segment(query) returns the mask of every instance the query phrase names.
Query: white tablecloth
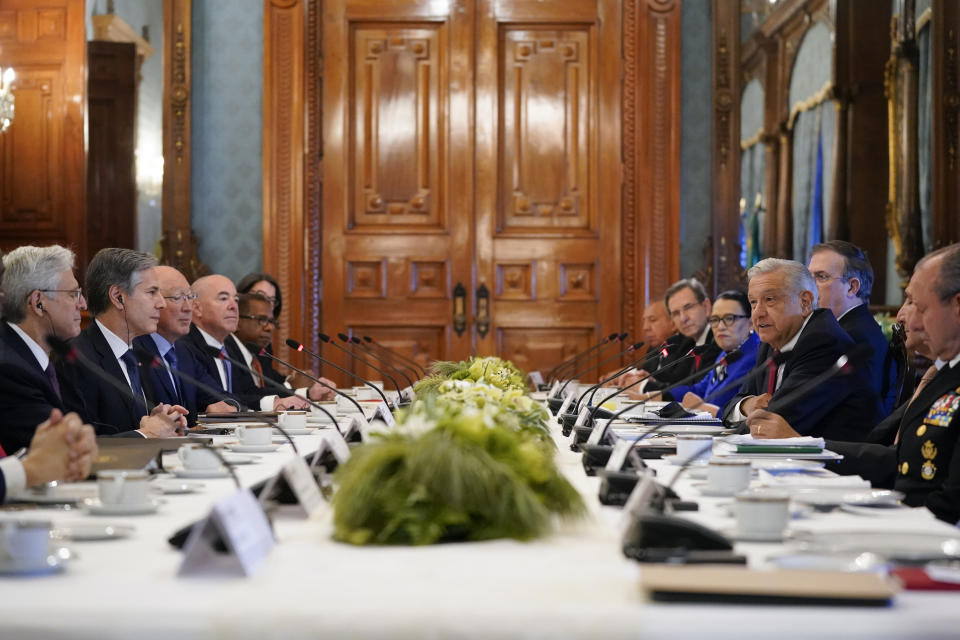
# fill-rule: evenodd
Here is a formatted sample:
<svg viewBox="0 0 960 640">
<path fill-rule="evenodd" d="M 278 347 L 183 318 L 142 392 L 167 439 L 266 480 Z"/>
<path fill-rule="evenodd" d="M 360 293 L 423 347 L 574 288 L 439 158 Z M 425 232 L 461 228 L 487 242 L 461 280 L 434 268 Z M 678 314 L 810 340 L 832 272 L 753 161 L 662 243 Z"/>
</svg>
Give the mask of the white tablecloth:
<svg viewBox="0 0 960 640">
<path fill-rule="evenodd" d="M 309 521 L 286 514 L 275 519 L 278 543 L 258 573 L 251 577 L 176 577 L 181 555 L 165 542 L 174 530 L 202 516 L 216 497 L 232 491 L 230 480 L 207 480 L 204 494 L 169 497 L 158 515 L 102 519 L 136 524 L 137 535 L 123 541 L 72 543 L 77 556 L 64 573 L 45 577 L 0 579 L 0 638 L 258 638 L 324 637 L 635 638 L 777 638 L 824 636 L 834 638 L 956 638 L 960 624 L 960 598 L 950 593 L 902 593 L 889 609 L 655 604 L 647 602 L 638 587 L 639 565 L 621 556 L 618 532 L 621 511 L 597 504 L 598 479 L 584 476 L 578 455 L 567 450 L 565 439 L 559 438 L 561 465 L 592 507 L 585 522 L 562 524 L 554 535 L 529 543 L 506 541 L 411 548 L 354 547 L 332 542 L 329 509 Z M 238 469 L 245 485 L 270 477 L 290 452 L 286 446 L 257 465 Z M 744 545 L 755 563 L 777 545 Z M 844 516 L 839 526 L 881 526 L 857 516 Z M 304 454 L 316 446 L 317 437 L 301 436 L 296 441 Z M 44 510 L 59 522 L 88 516 Z M 717 507 L 716 502 L 704 501 L 704 518 Z M 942 531 L 941 523 L 928 520 L 923 526 Z"/>
</svg>

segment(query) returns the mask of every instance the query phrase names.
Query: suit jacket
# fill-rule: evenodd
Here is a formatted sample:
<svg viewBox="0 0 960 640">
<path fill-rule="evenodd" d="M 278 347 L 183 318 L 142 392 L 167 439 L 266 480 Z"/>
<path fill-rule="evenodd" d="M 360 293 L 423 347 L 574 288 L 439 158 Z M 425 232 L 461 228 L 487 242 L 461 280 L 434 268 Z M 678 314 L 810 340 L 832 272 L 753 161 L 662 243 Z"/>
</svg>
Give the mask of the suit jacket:
<svg viewBox="0 0 960 640">
<path fill-rule="evenodd" d="M 904 502 L 911 506 L 925 506 L 940 519 L 955 525 L 960 519 L 960 409 L 960 365 L 953 367 L 945 366 L 902 413 L 899 428 L 900 439 L 896 445 L 827 441 L 828 448 L 845 456 L 843 460 L 830 466 L 839 473 L 861 475 L 877 487 L 892 488 L 905 493 Z"/>
<path fill-rule="evenodd" d="M 879 325 L 873 317 L 866 304 L 862 304 L 846 312 L 838 322 L 856 344 L 868 344 L 874 351 L 864 366 L 864 375 L 868 377 L 872 389 L 881 400 L 882 416 L 887 416 L 893 411 L 896 402 L 898 371 L 895 361 L 891 360 L 889 366 L 887 363 L 890 346 Z"/>
<path fill-rule="evenodd" d="M 819 436 L 850 441 L 862 441 L 879 419 L 880 407 L 878 395 L 870 388 L 868 379 L 856 371 L 835 376 L 807 393 L 804 398 L 778 408 L 776 402 L 816 376 L 828 370 L 853 344 L 853 340 L 839 325 L 830 309 L 816 309 L 804 328 L 794 348 L 787 354 L 781 384 L 772 396 L 770 404 L 801 435 Z M 734 422 L 730 416 L 740 401 L 750 396 L 760 395 L 767 392 L 767 376 L 754 376 L 745 382 L 740 391 L 724 408 L 722 414 L 726 423 Z M 761 342 L 756 363 L 762 363 L 772 355 L 773 348 Z"/>
<path fill-rule="evenodd" d="M 672 349 L 668 339 L 668 355 L 660 358 L 660 364 L 656 371 L 652 372 L 653 379 L 647 383 L 644 390 L 657 390 L 678 382 L 696 372 L 707 369 L 716 362 L 722 350 L 714 341 L 712 329 L 709 329 L 704 344 L 705 350 L 700 354 L 690 358 L 684 362 L 675 366 L 669 366 L 685 356 L 695 347 L 696 343 L 693 339 L 678 334 L 682 339 L 675 342 Z M 703 378 L 698 378 L 693 381 L 697 382 Z"/>
<path fill-rule="evenodd" d="M 55 392 L 32 352 L 20 336 L 4 322 L 0 320 L 0 414 L 2 421 L 0 428 L 0 444 L 6 452 L 11 453 L 29 445 L 37 426 L 49 418 L 51 410 L 56 408 L 66 413 L 67 407 L 63 399 Z M 61 392 L 81 403 L 78 394 L 72 392 L 58 370 L 58 380 Z M 85 411 L 78 411 L 82 418 L 86 419 Z"/>
<path fill-rule="evenodd" d="M 269 395 L 278 395 L 278 392 L 270 388 L 256 386 L 250 373 L 235 365 L 230 365 L 230 372 L 232 387 L 232 394 L 243 406 L 256 410 L 260 409 L 260 399 Z M 191 325 L 190 333 L 177 341 L 192 350 L 194 358 L 216 384 L 211 386 L 224 391 L 216 361 L 218 356 L 215 349 L 209 346 L 195 325 Z M 224 344 L 228 356 L 232 359 L 241 363 L 245 361 L 242 352 L 232 336 L 228 336 Z"/>
<path fill-rule="evenodd" d="M 255 346 L 247 345 L 248 349 L 253 353 L 258 355 L 254 356 L 259 360 L 265 376 L 270 379 L 279 384 L 284 384 L 286 381 L 286 377 L 275 369 L 274 362 L 270 357 L 263 355 L 259 355 L 259 347 Z M 272 346 L 268 345 L 266 348 L 267 353 L 273 355 Z"/>
<path fill-rule="evenodd" d="M 190 411 L 187 417 L 190 426 L 196 424 L 198 413 L 222 399 L 181 378 L 177 380 L 180 391 L 179 397 L 166 370 L 159 367 L 149 367 L 143 379 L 144 390 L 152 403 L 181 404 Z M 212 378 L 208 371 L 198 360 L 194 350 L 178 339 L 172 346 L 177 358 L 177 370 L 182 373 L 214 389 L 221 388 L 219 377 Z M 158 347 L 150 334 L 133 339 L 136 345 L 157 357 L 161 357 Z"/>
<path fill-rule="evenodd" d="M 153 407 L 149 403 L 147 408 L 135 401 L 131 394 L 119 393 L 115 387 L 88 372 L 79 362 L 64 364 L 65 376 L 79 392 L 85 404 L 78 404 L 65 397 L 69 409 L 80 412 L 85 411 L 87 419 L 94 425 L 98 435 L 108 435 L 132 432 L 139 427 L 140 418 L 147 414 L 147 409 Z M 95 365 L 126 388 L 130 388 L 121 366 L 96 322 L 92 322 L 72 342 L 73 346 Z M 141 363 L 140 368 L 141 382 L 147 376 L 147 368 Z"/>
<path fill-rule="evenodd" d="M 692 392 L 704 399 L 711 394 L 717 392 L 716 397 L 709 399 L 709 403 L 722 407 L 738 392 L 740 385 L 725 386 L 729 381 L 737 379 L 747 374 L 755 365 L 760 342 L 757 334 L 751 332 L 749 336 L 740 347 L 743 355 L 740 359 L 725 367 L 722 376 L 717 369 L 702 378 L 697 382 L 679 386 L 663 394 L 663 399 L 681 401 L 687 392 Z M 710 364 L 715 364 L 726 355 L 727 351 L 721 351 Z"/>
</svg>

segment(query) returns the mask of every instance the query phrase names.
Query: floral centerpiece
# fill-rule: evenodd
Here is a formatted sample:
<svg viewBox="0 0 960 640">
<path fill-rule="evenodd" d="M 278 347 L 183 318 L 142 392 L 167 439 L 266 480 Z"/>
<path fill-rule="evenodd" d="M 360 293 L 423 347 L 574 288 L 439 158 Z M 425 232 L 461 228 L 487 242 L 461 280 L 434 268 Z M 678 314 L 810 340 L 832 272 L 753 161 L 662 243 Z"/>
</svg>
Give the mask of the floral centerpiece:
<svg viewBox="0 0 960 640">
<path fill-rule="evenodd" d="M 496 358 L 475 358 L 461 363 L 437 363 L 430 376 L 417 386 L 417 401 L 398 416 L 396 429 L 376 434 L 376 439 L 355 449 L 350 459 L 336 471 L 337 491 L 333 498 L 335 538 L 354 544 L 418 544 L 499 538 L 529 539 L 547 533 L 555 516 L 572 517 L 583 512 L 583 500 L 557 469 L 554 461 L 555 447 L 546 430 L 547 411 L 526 394 L 522 375 L 512 364 Z"/>
</svg>

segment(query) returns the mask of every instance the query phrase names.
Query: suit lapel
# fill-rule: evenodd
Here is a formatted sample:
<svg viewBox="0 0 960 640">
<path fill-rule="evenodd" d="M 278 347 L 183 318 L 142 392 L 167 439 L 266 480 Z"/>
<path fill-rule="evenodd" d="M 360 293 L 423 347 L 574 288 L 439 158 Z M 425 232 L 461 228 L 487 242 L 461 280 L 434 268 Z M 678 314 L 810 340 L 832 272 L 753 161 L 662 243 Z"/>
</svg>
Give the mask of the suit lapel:
<svg viewBox="0 0 960 640">
<path fill-rule="evenodd" d="M 957 388 L 960 383 L 960 367 L 950 367 L 946 364 L 934 378 L 918 395 L 904 412 L 902 424 L 911 424 L 916 419 L 926 414 L 933 403 L 941 396 L 949 391 Z"/>
<path fill-rule="evenodd" d="M 125 406 L 132 415 L 144 415 L 150 413 L 132 399 L 133 392 L 127 381 L 127 379 L 105 337 L 100 330 L 98 325 L 94 322 L 88 328 L 91 345 L 98 356 L 101 368 L 119 382 L 127 387 L 131 395 L 119 394 Z"/>
</svg>

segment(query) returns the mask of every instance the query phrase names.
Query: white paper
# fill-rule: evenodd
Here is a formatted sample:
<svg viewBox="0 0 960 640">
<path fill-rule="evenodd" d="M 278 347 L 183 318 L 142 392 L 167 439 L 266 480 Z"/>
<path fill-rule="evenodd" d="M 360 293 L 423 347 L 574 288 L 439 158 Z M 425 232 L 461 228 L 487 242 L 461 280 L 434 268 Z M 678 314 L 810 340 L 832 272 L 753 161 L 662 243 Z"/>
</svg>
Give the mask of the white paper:
<svg viewBox="0 0 960 640">
<path fill-rule="evenodd" d="M 368 437 L 370 423 L 362 415 L 356 414 L 351 417 L 351 420 L 344 438 L 348 439 L 355 433 L 359 433 L 362 442 L 366 442 Z"/>
<path fill-rule="evenodd" d="M 564 415 L 574 399 L 574 396 L 570 395 L 567 395 L 564 400 L 559 409 L 556 415 L 559 417 L 560 416 Z"/>
<path fill-rule="evenodd" d="M 416 395 L 412 386 L 407 386 L 402 390 L 401 395 L 411 401 L 415 400 Z"/>
<path fill-rule="evenodd" d="M 539 371 L 532 371 L 527 374 L 529 379 L 536 387 L 544 383 L 542 375 Z"/>
<path fill-rule="evenodd" d="M 590 414 L 591 410 L 589 406 L 583 406 L 577 418 L 575 423 L 575 427 L 581 427 L 586 425 Z"/>
<path fill-rule="evenodd" d="M 723 442 L 735 445 L 757 445 L 780 446 L 809 446 L 823 448 L 825 447 L 825 442 L 823 438 L 804 436 L 788 438 L 772 438 L 768 439 L 762 438 L 755 438 L 749 434 L 737 434 L 724 437 Z"/>
<path fill-rule="evenodd" d="M 596 419 L 587 441 L 587 445 L 595 445 L 599 444 L 610 426 L 612 420 L 608 419 L 606 420 Z"/>
<path fill-rule="evenodd" d="M 322 435 L 323 439 L 323 444 L 327 446 L 339 464 L 345 463 L 350 458 L 350 451 L 349 446 L 342 434 L 337 429 L 325 430 Z"/>
<path fill-rule="evenodd" d="M 629 440 L 619 439 L 615 444 L 607 463 L 605 469 L 609 471 L 621 471 L 628 455 L 632 447 L 633 443 Z"/>
<path fill-rule="evenodd" d="M 647 472 L 640 475 L 636 484 L 626 502 L 623 510 L 624 518 L 623 526 L 625 532 L 632 519 L 649 511 L 650 504 L 657 493 L 657 487 L 656 483 L 653 479 L 652 473 Z"/>
<path fill-rule="evenodd" d="M 560 384 L 559 380 L 555 380 L 548 394 L 548 397 L 554 397 L 556 394 Z"/>
<path fill-rule="evenodd" d="M 324 501 L 312 473 L 303 458 L 295 456 L 283 465 L 280 473 L 288 484 L 307 516 L 311 516 L 323 507 Z"/>
<path fill-rule="evenodd" d="M 394 418 L 389 408 L 385 403 L 381 402 L 377 407 L 373 417 L 373 419 L 380 419 L 390 428 L 394 427 L 396 423 Z"/>
<path fill-rule="evenodd" d="M 193 575 L 233 569 L 239 569 L 244 575 L 251 575 L 259 568 L 275 543 L 270 525 L 257 499 L 250 490 L 244 488 L 217 501 L 206 519 L 195 525 L 185 545 L 183 559 L 177 575 Z M 222 538 L 228 553 L 218 553 L 213 546 L 217 538 Z"/>
</svg>

